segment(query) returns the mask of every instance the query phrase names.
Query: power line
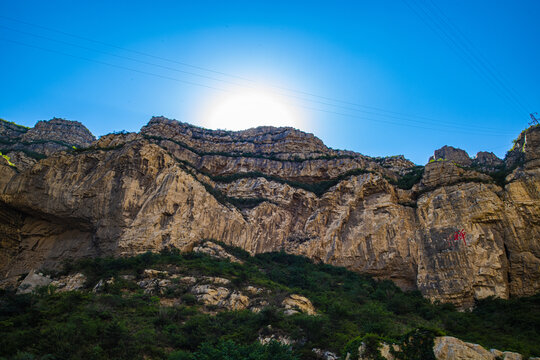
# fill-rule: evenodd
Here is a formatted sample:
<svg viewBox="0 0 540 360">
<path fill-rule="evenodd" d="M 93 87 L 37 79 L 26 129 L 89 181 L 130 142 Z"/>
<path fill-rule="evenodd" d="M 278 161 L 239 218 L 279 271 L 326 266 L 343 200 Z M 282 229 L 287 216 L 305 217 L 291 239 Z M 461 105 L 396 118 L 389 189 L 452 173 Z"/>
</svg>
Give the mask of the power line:
<svg viewBox="0 0 540 360">
<path fill-rule="evenodd" d="M 527 111 L 519 101 L 500 82 L 491 70 L 486 68 L 479 59 L 478 55 L 466 46 L 462 44 L 462 41 L 452 33 L 452 30 L 445 27 L 444 21 L 425 4 L 419 2 L 419 6 L 427 18 L 428 18 L 439 28 L 443 35 L 447 37 L 453 45 L 452 48 L 460 54 L 463 59 L 465 59 L 469 66 L 482 78 L 504 99 L 521 113 Z"/>
<path fill-rule="evenodd" d="M 438 14 L 426 4 L 424 4 L 426 9 L 430 11 L 434 17 L 445 24 L 447 30 L 451 33 L 461 46 L 464 51 L 475 60 L 481 70 L 485 70 L 487 75 L 496 85 L 500 87 L 505 94 L 526 113 L 527 109 L 520 100 L 513 89 L 508 86 L 499 74 L 482 54 L 481 52 L 475 51 L 476 47 L 471 42 L 455 25 L 451 24 L 451 21 L 445 16 L 440 7 L 437 7 L 439 14 Z"/>
<path fill-rule="evenodd" d="M 433 118 L 414 116 L 378 108 L 326 97 L 310 93 L 277 86 L 270 86 L 273 88 L 281 89 L 289 92 L 293 92 L 331 101 L 374 110 L 375 111 L 368 111 L 334 104 L 290 94 L 284 94 L 280 92 L 275 92 L 281 95 L 295 98 L 304 101 L 314 102 L 318 104 L 340 108 L 351 111 L 364 113 L 372 115 L 422 124 L 432 125 L 434 121 L 439 125 L 461 129 L 474 129 L 480 131 L 490 131 L 499 132 L 499 129 L 474 126 L 470 126 L 466 127 L 447 122 L 443 122 Z M 246 81 L 256 84 L 255 81 L 242 77 L 193 65 L 138 51 L 128 49 L 111 44 L 89 38 L 42 26 L 0 15 L 0 18 L 4 18 L 9 20 L 41 28 L 72 37 L 118 49 L 182 65 Z M 231 81 L 217 78 L 212 76 L 204 75 L 154 63 L 104 51 L 47 37 L 3 26 L 10 30 L 76 47 L 109 55 L 148 65 L 155 66 L 164 69 L 183 73 L 215 81 L 242 86 L 246 85 Z M 430 122 L 422 121 L 416 119 L 421 119 L 430 120 Z"/>
<path fill-rule="evenodd" d="M 225 89 L 176 78 L 136 69 L 99 60 L 71 54 L 56 50 L 46 48 L 10 39 L 0 38 L 0 40 L 13 43 L 20 45 L 66 56 L 96 63 L 120 69 L 134 72 L 145 75 L 183 83 L 195 86 L 199 86 L 213 90 L 224 92 L 230 92 L 229 90 Z M 369 121 L 400 126 L 404 126 L 424 129 L 436 131 L 446 132 L 447 130 L 440 128 L 433 128 L 410 124 L 405 124 L 401 122 L 394 122 L 385 120 L 368 118 L 369 117 L 360 117 L 356 115 L 305 106 L 304 105 L 288 103 L 293 106 L 296 106 L 310 110 L 348 117 L 358 120 L 365 120 Z M 485 132 L 475 134 L 493 136 L 508 136 L 505 134 L 498 134 Z M 474 132 L 466 130 L 453 130 L 453 132 L 460 133 L 474 134 Z"/>
<path fill-rule="evenodd" d="M 479 60 L 486 68 L 496 79 L 502 87 L 506 89 L 524 110 L 530 109 L 531 108 L 525 100 L 525 107 L 522 102 L 523 98 L 522 97 L 521 102 L 517 92 L 509 83 L 501 72 L 496 70 L 492 63 L 484 56 L 482 52 L 473 52 L 476 47 L 467 35 L 462 32 L 451 20 L 436 3 L 432 0 L 430 1 L 432 5 L 439 13 L 439 17 L 443 18 L 448 25 L 449 23 L 449 27 L 453 28 L 455 33 L 462 37 L 461 38 L 465 40 L 465 46 L 470 49 L 469 52 L 476 56 Z"/>
<path fill-rule="evenodd" d="M 415 9 L 407 0 L 402 0 L 426 25 L 450 47 L 477 75 L 489 84 L 496 93 L 511 105 L 516 107 L 519 113 L 528 113 L 526 109 L 516 97 L 503 84 L 490 69 L 486 70 L 479 57 L 471 48 L 461 44 L 459 37 L 453 34 L 451 29 L 448 29 L 448 23 L 425 4 L 422 2 L 417 2 L 420 12 Z"/>
<path fill-rule="evenodd" d="M 418 11 L 406 0 L 402 1 L 442 40 L 454 51 L 456 55 L 462 59 L 478 76 L 489 84 L 496 93 L 511 105 L 515 106 L 511 99 L 498 88 L 492 84 L 492 80 L 488 78 L 485 74 L 481 72 L 476 63 L 473 62 L 462 50 L 457 43 L 455 39 L 450 36 L 427 12 L 421 5 L 419 5 L 420 11 Z"/>
</svg>

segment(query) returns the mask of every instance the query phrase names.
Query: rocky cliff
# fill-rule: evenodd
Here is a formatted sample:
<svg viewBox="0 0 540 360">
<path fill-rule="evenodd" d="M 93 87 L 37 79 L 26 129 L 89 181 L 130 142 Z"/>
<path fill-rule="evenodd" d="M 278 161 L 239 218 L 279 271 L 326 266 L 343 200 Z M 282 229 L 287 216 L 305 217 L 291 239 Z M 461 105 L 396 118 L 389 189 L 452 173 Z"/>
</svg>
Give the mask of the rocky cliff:
<svg viewBox="0 0 540 360">
<path fill-rule="evenodd" d="M 83 147 L 88 147 L 96 139 L 87 128 L 79 122 L 55 118 L 48 121 L 40 121 L 36 123 L 35 127 L 29 128 L 5 121 L 6 120 L 0 119 L 0 152 L 1 152 L 17 163 L 18 168 L 24 170 L 28 169 L 32 166 L 39 160 L 60 151 L 68 151 Z"/>
<path fill-rule="evenodd" d="M 394 281 L 404 289 L 418 289 L 429 298 L 453 302 L 461 307 L 471 307 L 475 300 L 493 295 L 505 298 L 536 293 L 540 288 L 540 128 L 531 128 L 521 134 L 504 162 L 488 153 L 480 153 L 472 160 L 463 150 L 444 148 L 423 168 L 401 157 L 371 158 L 357 153 L 330 149 L 314 136 L 291 128 L 262 127 L 237 132 L 208 130 L 156 116 L 138 133 L 110 134 L 90 143 L 92 136 L 78 130 L 66 143 L 76 147 L 42 152 L 46 157 L 33 164 L 14 161 L 0 164 L 0 215 L 2 229 L 0 241 L 1 275 L 8 279 L 35 268 L 57 266 L 63 258 L 102 255 L 124 255 L 175 247 L 188 252 L 199 239 L 212 238 L 243 248 L 252 253 L 282 250 Z M 26 135 L 35 129 L 21 130 L 0 122 L 0 135 L 13 146 L 27 151 L 29 139 L 40 142 L 39 138 Z M 52 129 L 46 121 L 40 128 Z"/>
</svg>

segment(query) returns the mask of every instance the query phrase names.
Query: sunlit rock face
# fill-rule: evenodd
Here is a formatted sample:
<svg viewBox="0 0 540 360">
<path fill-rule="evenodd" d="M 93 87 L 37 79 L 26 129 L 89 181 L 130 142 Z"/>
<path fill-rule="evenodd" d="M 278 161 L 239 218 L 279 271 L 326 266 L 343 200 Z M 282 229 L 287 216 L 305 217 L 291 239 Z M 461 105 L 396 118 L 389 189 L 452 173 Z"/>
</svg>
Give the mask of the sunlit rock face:
<svg viewBox="0 0 540 360">
<path fill-rule="evenodd" d="M 441 148 L 435 151 L 434 155 L 429 159 L 429 161 L 442 159 L 463 165 L 471 165 L 472 161 L 468 155 L 464 150 L 445 145 Z"/>
<path fill-rule="evenodd" d="M 24 170 L 0 163 L 0 212 L 6 232 L 0 234 L 1 275 L 8 278 L 42 267 L 57 267 L 64 258 L 105 255 L 127 255 L 173 247 L 189 252 L 198 240 L 211 238 L 243 248 L 252 253 L 282 250 L 393 281 L 405 289 L 418 289 L 429 298 L 452 302 L 463 308 L 472 306 L 475 300 L 490 296 L 529 295 L 540 290 L 540 167 L 537 163 L 540 151 L 540 129 L 531 129 L 521 135 L 517 143 L 523 161 L 515 161 L 503 188 L 490 175 L 442 158 L 427 165 L 411 189 L 402 189 L 397 186 L 415 165 L 402 157 L 372 158 L 353 152 L 329 149 L 316 137 L 291 128 L 262 127 L 239 132 L 211 131 L 164 118 L 154 118 L 139 133 L 111 134 L 94 141 L 87 150 L 58 152 Z"/>
<path fill-rule="evenodd" d="M 32 128 L 28 128 L 11 123 L 0 119 L 0 151 L 18 164 L 18 169 L 22 170 L 26 170 L 33 166 L 37 161 L 60 151 L 71 151 L 77 148 L 87 147 L 96 139 L 87 128 L 79 122 L 55 118 L 47 121 L 40 121 Z"/>
</svg>

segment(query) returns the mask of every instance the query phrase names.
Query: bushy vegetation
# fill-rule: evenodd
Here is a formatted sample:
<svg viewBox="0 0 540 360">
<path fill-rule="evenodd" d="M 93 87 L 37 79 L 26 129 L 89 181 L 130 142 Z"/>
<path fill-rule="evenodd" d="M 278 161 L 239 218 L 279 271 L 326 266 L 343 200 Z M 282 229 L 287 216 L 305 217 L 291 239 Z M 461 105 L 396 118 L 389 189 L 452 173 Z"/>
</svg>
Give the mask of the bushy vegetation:
<svg viewBox="0 0 540 360">
<path fill-rule="evenodd" d="M 532 125 L 521 131 L 520 135 L 512 141 L 513 146 L 512 147 L 509 151 L 510 152 L 516 150 L 516 146 L 518 146 L 520 140 L 523 140 L 525 134 L 533 129 L 538 128 L 540 127 L 540 124 L 534 124 L 536 125 Z"/>
<path fill-rule="evenodd" d="M 39 160 L 46 158 L 47 156 L 43 154 L 38 153 L 25 149 L 14 149 L 7 147 L 9 148 L 0 148 L 0 152 L 5 153 L 12 151 L 17 152 L 22 152 L 29 157 L 34 159 Z M 1 140 L 0 138 L 0 142 L 1 144 Z"/>
<path fill-rule="evenodd" d="M 209 343 L 203 343 L 198 350 L 192 353 L 181 350 L 173 353 L 169 356 L 169 360 L 259 360 L 295 360 L 299 358 L 286 346 L 274 341 L 271 342 L 267 345 L 262 345 L 257 342 L 247 345 L 239 345 L 230 340 L 226 341 L 221 340 L 216 345 Z"/>
<path fill-rule="evenodd" d="M 125 142 L 117 145 L 105 147 L 89 147 L 79 148 L 73 147 L 70 149 L 72 153 L 78 154 L 80 153 L 84 153 L 96 151 L 108 151 L 117 150 L 122 148 L 125 146 Z"/>
<path fill-rule="evenodd" d="M 0 118 L 0 122 L 7 123 L 5 124 L 10 124 L 16 126 L 16 128 L 15 129 L 19 131 L 24 132 L 28 131 L 30 128 L 26 126 L 17 124 L 14 122 L 5 120 L 5 119 Z"/>
<path fill-rule="evenodd" d="M 500 165 L 494 167 L 490 169 L 486 169 L 486 168 L 480 165 L 467 166 L 463 166 L 458 164 L 454 164 L 463 169 L 476 171 L 490 176 L 492 178 L 492 182 L 503 188 L 506 184 L 506 177 L 511 173 L 518 167 L 524 164 L 524 159 L 523 157 L 512 166 L 510 167 L 504 163 Z M 480 181 L 482 182 L 489 183 L 488 181 Z M 464 178 L 465 180 L 469 181 L 469 179 Z"/>
<path fill-rule="evenodd" d="M 32 295 L 16 295 L 11 291 L 1 291 L 0 296 L 0 355 L 7 358 L 46 359 L 129 359 L 155 358 L 160 359 L 314 359 L 312 348 L 321 348 L 343 355 L 354 350 L 363 341 L 372 349 L 377 349 L 379 341 L 398 343 L 403 350 L 396 355 L 400 359 L 430 359 L 433 336 L 444 333 L 481 344 L 487 347 L 520 352 L 525 356 L 540 355 L 540 296 L 508 300 L 487 299 L 480 302 L 473 312 L 458 312 L 450 305 L 432 304 L 417 292 L 403 292 L 390 281 L 377 281 L 368 276 L 351 272 L 343 268 L 314 263 L 307 258 L 280 253 L 267 253 L 251 257 L 241 249 L 226 247 L 231 254 L 243 260 L 243 264 L 216 259 L 197 253 L 181 254 L 175 251 L 158 254 L 148 253 L 133 257 L 88 259 L 66 264 L 63 273 L 78 271 L 85 272 L 89 291 L 100 279 L 117 278 L 113 285 L 106 286 L 103 293 L 94 293 L 90 291 L 59 293 L 52 288 L 44 288 Z M 166 307 L 160 305 L 160 298 L 146 294 L 133 282 L 122 280 L 121 274 L 140 276 L 145 268 L 162 269 L 173 265 L 184 274 L 195 276 L 219 276 L 229 278 L 237 288 L 252 285 L 270 289 L 274 297 L 282 293 L 297 293 L 308 297 L 317 309 L 318 316 L 299 314 L 287 316 L 272 304 L 257 314 L 248 310 L 219 312 L 216 316 L 204 312 L 191 293 L 164 293 L 161 297 L 181 298 L 181 305 Z M 291 347 L 276 344 L 260 345 L 257 338 L 270 332 L 286 335 L 294 341 Z"/>
<path fill-rule="evenodd" d="M 395 185 L 399 188 L 407 190 L 411 189 L 414 185 L 420 181 L 423 175 L 425 169 L 424 166 L 416 166 L 410 169 L 407 173 L 400 177 L 397 181 L 389 180 L 390 183 Z"/>
<path fill-rule="evenodd" d="M 367 173 L 373 173 L 372 171 L 364 169 L 355 169 L 346 172 L 332 179 L 314 182 L 305 182 L 293 181 L 270 175 L 259 172 L 236 173 L 231 175 L 221 176 L 211 176 L 212 180 L 217 182 L 228 183 L 244 178 L 255 178 L 262 177 L 268 180 L 290 185 L 290 186 L 312 192 L 318 196 L 322 195 L 332 187 L 336 185 L 341 181 L 351 176 L 359 175 Z"/>
<path fill-rule="evenodd" d="M 504 164 L 498 167 L 493 171 L 486 173 L 492 177 L 494 182 L 499 186 L 504 187 L 506 184 L 506 177 L 516 168 L 522 164 L 518 162 L 518 163 L 511 167 L 508 167 Z"/>
<path fill-rule="evenodd" d="M 15 164 L 12 163 L 9 156 L 5 155 L 0 151 L 0 156 L 4 158 L 7 162 L 9 166 L 15 167 Z"/>
</svg>

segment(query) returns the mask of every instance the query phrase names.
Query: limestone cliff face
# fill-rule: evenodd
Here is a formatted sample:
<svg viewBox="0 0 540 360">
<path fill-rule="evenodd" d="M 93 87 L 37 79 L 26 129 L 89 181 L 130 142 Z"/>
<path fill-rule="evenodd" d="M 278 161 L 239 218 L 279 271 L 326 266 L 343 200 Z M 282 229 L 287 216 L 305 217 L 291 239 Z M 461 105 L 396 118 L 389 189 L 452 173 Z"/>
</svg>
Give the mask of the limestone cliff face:
<svg viewBox="0 0 540 360">
<path fill-rule="evenodd" d="M 28 169 L 41 159 L 60 151 L 70 151 L 76 148 L 87 147 L 96 139 L 87 128 L 79 122 L 55 118 L 47 121 L 40 121 L 32 128 L 28 128 L 5 121 L 0 118 L 0 151 L 10 157 L 18 164 L 18 168 L 22 170 Z"/>
<path fill-rule="evenodd" d="M 173 246 L 188 252 L 199 239 L 214 238 L 256 253 L 283 249 L 290 252 L 394 281 L 403 288 L 418 289 L 427 296 L 468 308 L 478 299 L 493 295 L 503 297 L 532 294 L 540 290 L 540 163 L 540 129 L 532 129 L 522 134 L 519 151 L 523 155 L 502 186 L 483 170 L 450 160 L 429 162 L 411 190 L 402 189 L 403 181 L 418 167 L 402 157 L 372 158 L 352 152 L 328 149 L 318 138 L 293 129 L 265 127 L 236 132 L 207 130 L 163 118 L 154 118 L 140 132 L 104 136 L 82 151 L 57 152 L 22 172 L 0 162 L 0 213 L 6 230 L 0 234 L 1 274 L 6 277 L 19 275 L 34 268 L 56 266 L 63 258 L 112 254 L 119 255 L 161 250 Z M 500 166 L 492 158 L 489 166 Z"/>
</svg>

